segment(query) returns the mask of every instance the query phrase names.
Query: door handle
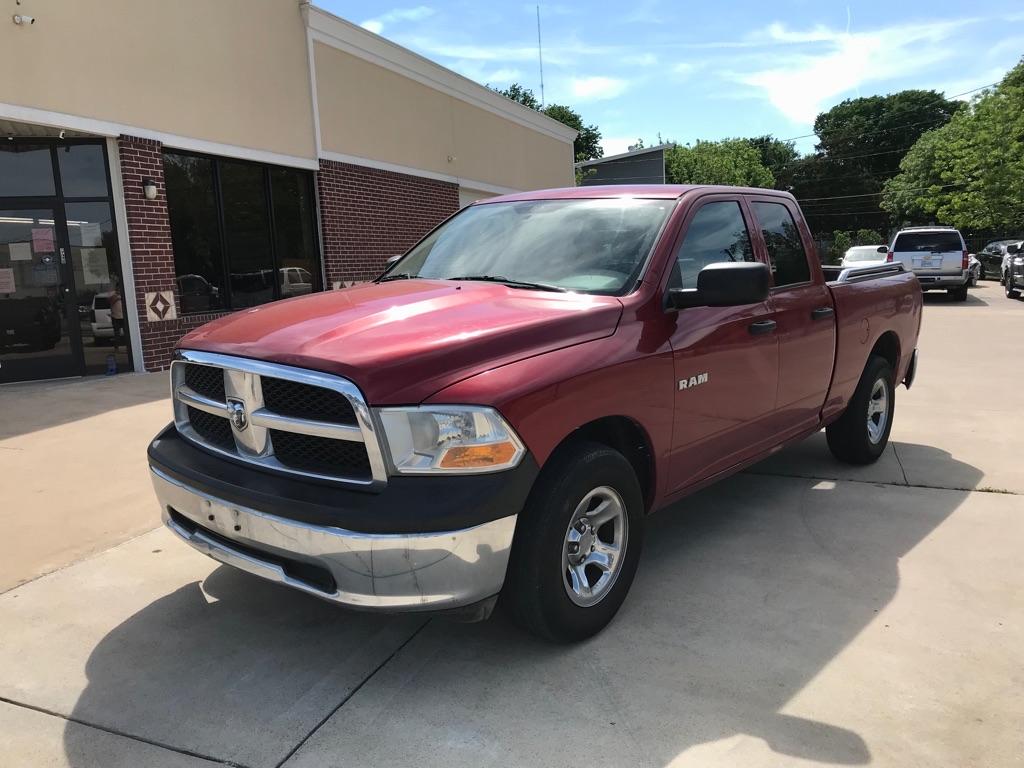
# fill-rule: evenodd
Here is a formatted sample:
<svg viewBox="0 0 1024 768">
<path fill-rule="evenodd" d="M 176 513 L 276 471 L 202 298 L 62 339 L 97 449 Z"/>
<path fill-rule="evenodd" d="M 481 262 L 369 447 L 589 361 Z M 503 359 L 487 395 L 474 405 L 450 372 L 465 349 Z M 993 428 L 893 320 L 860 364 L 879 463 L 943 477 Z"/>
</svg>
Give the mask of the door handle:
<svg viewBox="0 0 1024 768">
<path fill-rule="evenodd" d="M 829 307 L 820 307 L 812 310 L 811 315 L 812 320 L 817 320 L 831 317 L 835 314 L 833 308 Z"/>
<path fill-rule="evenodd" d="M 762 320 L 751 323 L 748 327 L 749 332 L 753 335 L 759 335 L 771 333 L 776 329 L 777 325 L 776 321 L 772 320 Z"/>
</svg>

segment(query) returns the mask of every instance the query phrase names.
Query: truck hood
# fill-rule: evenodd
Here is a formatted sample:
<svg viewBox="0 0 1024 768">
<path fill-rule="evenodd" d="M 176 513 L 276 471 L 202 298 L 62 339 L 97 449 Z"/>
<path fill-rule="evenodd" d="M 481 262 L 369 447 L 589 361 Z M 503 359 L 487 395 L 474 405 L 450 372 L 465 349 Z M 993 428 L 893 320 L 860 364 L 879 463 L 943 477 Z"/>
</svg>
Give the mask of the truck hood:
<svg viewBox="0 0 1024 768">
<path fill-rule="evenodd" d="M 489 369 L 543 353 L 608 336 L 615 332 L 623 305 L 614 297 L 555 293 L 511 288 L 498 283 L 434 280 L 407 280 L 375 283 L 271 303 L 225 316 L 197 329 L 180 340 L 178 347 L 234 355 L 296 366 L 344 376 L 358 385 L 371 405 L 418 403 L 450 384 Z"/>
</svg>

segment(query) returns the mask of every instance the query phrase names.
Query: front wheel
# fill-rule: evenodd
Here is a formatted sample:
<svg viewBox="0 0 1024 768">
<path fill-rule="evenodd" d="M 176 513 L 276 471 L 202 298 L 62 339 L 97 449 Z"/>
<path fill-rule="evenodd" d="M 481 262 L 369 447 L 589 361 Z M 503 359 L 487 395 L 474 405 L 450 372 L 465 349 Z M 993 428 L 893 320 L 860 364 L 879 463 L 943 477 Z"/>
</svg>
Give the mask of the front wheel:
<svg viewBox="0 0 1024 768">
<path fill-rule="evenodd" d="M 871 356 L 844 414 L 826 428 L 826 436 L 829 448 L 836 458 L 847 463 L 861 465 L 873 463 L 880 457 L 886 447 L 891 429 L 895 406 L 893 369 L 887 360 L 879 356 Z"/>
<path fill-rule="evenodd" d="M 620 453 L 602 444 L 581 441 L 564 447 L 547 463 L 520 517 L 502 600 L 517 622 L 539 636 L 557 642 L 575 642 L 595 635 L 609 623 L 623 602 L 633 580 L 639 560 L 643 533 L 643 497 L 634 469 Z"/>
</svg>

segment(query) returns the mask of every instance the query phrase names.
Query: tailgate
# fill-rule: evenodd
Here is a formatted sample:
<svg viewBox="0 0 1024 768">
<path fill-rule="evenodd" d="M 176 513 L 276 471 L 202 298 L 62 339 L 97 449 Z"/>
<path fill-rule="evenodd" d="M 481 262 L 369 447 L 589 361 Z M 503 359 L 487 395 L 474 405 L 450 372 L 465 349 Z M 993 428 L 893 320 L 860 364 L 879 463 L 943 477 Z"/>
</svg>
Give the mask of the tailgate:
<svg viewBox="0 0 1024 768">
<path fill-rule="evenodd" d="M 899 234 L 893 246 L 894 260 L 901 262 L 908 269 L 917 273 L 926 274 L 954 273 L 962 271 L 963 253 L 963 245 L 959 235 L 954 231 L 942 232 L 906 232 Z"/>
</svg>

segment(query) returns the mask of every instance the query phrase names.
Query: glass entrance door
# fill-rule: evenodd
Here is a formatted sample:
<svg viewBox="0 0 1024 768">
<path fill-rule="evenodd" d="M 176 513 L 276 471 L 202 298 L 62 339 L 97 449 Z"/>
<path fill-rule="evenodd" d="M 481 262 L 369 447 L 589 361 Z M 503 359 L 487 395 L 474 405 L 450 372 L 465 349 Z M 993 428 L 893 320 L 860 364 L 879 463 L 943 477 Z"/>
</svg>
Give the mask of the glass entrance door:
<svg viewBox="0 0 1024 768">
<path fill-rule="evenodd" d="M 69 250 L 63 212 L 50 206 L 27 203 L 24 207 L 0 204 L 0 383 L 33 379 L 52 378 L 81 375 L 83 371 L 79 327 L 79 311 L 68 254 Z"/>
</svg>

